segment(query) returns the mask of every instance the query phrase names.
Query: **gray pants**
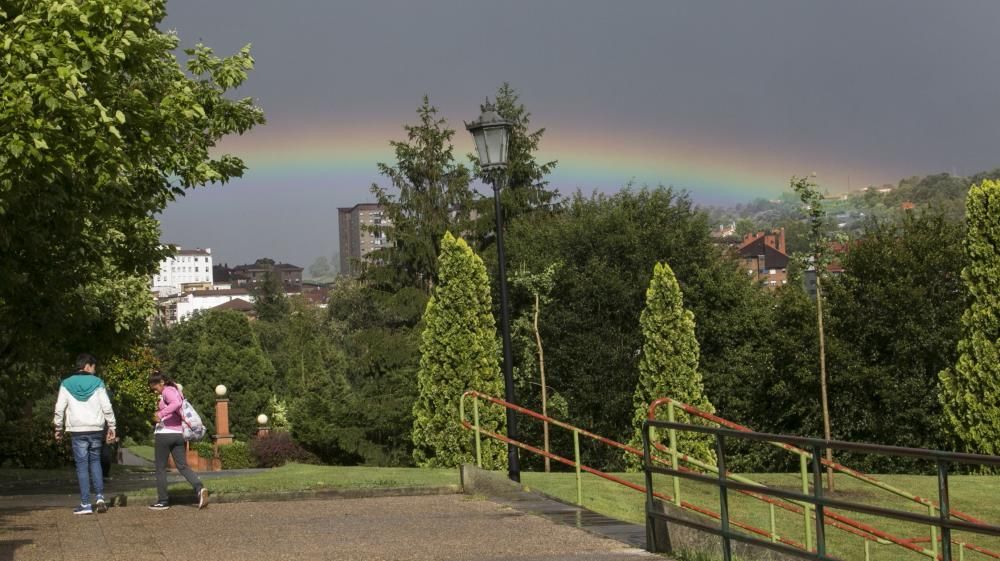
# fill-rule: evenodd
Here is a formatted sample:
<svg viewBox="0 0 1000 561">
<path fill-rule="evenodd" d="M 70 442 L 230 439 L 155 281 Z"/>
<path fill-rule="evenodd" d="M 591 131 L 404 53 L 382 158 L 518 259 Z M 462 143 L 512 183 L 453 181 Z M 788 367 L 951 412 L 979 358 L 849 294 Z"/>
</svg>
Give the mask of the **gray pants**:
<svg viewBox="0 0 1000 561">
<path fill-rule="evenodd" d="M 193 487 L 197 496 L 203 486 L 198 476 L 186 464 L 185 442 L 181 433 L 161 433 L 154 436 L 154 442 L 156 477 L 158 497 L 158 503 L 169 504 L 166 472 L 167 468 L 168 456 L 172 456 L 177 469 Z"/>
</svg>

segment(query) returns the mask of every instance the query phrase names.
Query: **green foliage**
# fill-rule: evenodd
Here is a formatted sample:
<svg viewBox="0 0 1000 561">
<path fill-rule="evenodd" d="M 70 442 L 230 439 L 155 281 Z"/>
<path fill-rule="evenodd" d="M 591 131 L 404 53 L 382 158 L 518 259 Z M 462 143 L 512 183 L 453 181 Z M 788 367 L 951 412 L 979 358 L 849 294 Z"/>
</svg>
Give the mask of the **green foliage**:
<svg viewBox="0 0 1000 561">
<path fill-rule="evenodd" d="M 235 440 L 230 444 L 218 447 L 222 469 L 245 469 L 257 467 L 256 461 L 249 446 L 245 441 Z"/>
<path fill-rule="evenodd" d="M 0 95 L 0 250 L 5 262 L 0 271 L 0 371 L 9 372 L 18 361 L 58 364 L 82 348 L 103 356 L 128 349 L 144 331 L 152 309 L 146 285 L 158 262 L 171 251 L 161 246 L 156 216 L 172 199 L 201 184 L 225 182 L 243 173 L 243 161 L 228 154 L 209 154 L 219 140 L 232 133 L 242 133 L 263 121 L 263 113 L 248 99 L 233 101 L 224 96 L 243 82 L 254 63 L 247 47 L 230 58 L 218 58 L 204 45 L 188 50 L 188 68 L 182 69 L 174 55 L 179 42 L 174 34 L 158 30 L 166 14 L 163 0 L 98 0 L 87 2 L 58 2 L 54 0 L 15 0 L 4 3 L 0 13 L 0 57 L 3 61 Z"/>
<path fill-rule="evenodd" d="M 473 193 L 470 187 L 470 173 L 464 165 L 455 163 L 451 143 L 455 130 L 448 128 L 446 120 L 438 118 L 436 107 L 430 105 L 428 96 L 424 96 L 422 104 L 418 109 L 419 124 L 404 126 L 408 140 L 390 142 L 395 152 L 396 166 L 378 163 L 379 173 L 388 178 L 399 194 L 392 194 L 385 188 L 373 183 L 371 190 L 384 212 L 388 223 L 375 229 L 384 233 L 390 243 L 369 255 L 375 265 L 365 274 L 379 285 L 395 289 L 407 286 L 419 287 L 427 290 L 437 282 L 438 270 L 437 258 L 440 251 L 440 240 L 446 231 L 464 231 L 468 230 Z"/>
<path fill-rule="evenodd" d="M 268 399 L 274 394 L 275 369 L 265 354 L 245 315 L 231 310 L 212 310 L 195 316 L 171 329 L 171 337 L 164 362 L 167 373 L 184 386 L 184 394 L 201 414 L 207 426 L 213 429 L 212 420 L 208 414 L 214 405 L 214 388 L 221 383 L 229 389 L 231 432 L 239 438 L 247 438 L 256 431 L 256 417 L 267 408 Z"/>
<path fill-rule="evenodd" d="M 958 359 L 954 367 L 943 370 L 940 375 L 941 383 L 940 400 L 944 410 L 945 424 L 958 447 L 964 451 L 986 454 L 1000 454 L 1000 351 L 1000 292 L 997 282 L 1000 277 L 1000 199 L 1000 181 L 985 180 L 970 190 L 966 207 L 967 231 L 964 247 L 968 261 L 962 272 L 962 277 L 968 290 L 969 304 L 962 316 L 962 336 L 958 343 Z"/>
<path fill-rule="evenodd" d="M 416 373 L 419 365 L 420 321 L 428 296 L 420 289 L 408 287 L 391 294 L 348 279 L 342 279 L 331 292 L 328 302 L 331 323 L 337 334 L 337 342 L 351 358 L 346 367 L 349 389 L 344 398 L 345 415 L 334 433 L 341 447 L 349 452 L 357 462 L 376 465 L 413 465 L 411 435 L 413 424 L 413 404 L 416 399 Z"/>
<path fill-rule="evenodd" d="M 769 325 L 765 297 L 710 240 L 706 216 L 693 208 L 688 197 L 667 188 L 625 189 L 614 195 L 573 196 L 561 212 L 551 215 L 535 213 L 512 224 L 507 241 L 509 260 L 536 272 L 555 262 L 561 262 L 541 329 L 545 348 L 547 383 L 558 390 L 570 405 L 568 422 L 622 442 L 632 437 L 633 395 L 636 388 L 642 339 L 638 319 L 643 308 L 651 270 L 658 261 L 670 261 L 690 310 L 700 319 L 694 331 L 702 350 L 699 369 L 703 376 L 707 394 L 723 416 L 749 402 L 755 378 L 770 367 L 766 344 L 768 333 L 757 325 Z M 623 467 L 621 455 L 601 446 L 583 442 L 585 456 L 595 464 L 612 469 Z M 515 310 L 527 309 L 532 303 L 521 298 L 514 302 Z"/>
<path fill-rule="evenodd" d="M 513 123 L 508 141 L 508 163 L 503 180 L 505 187 L 501 192 L 500 199 L 504 220 L 507 224 L 529 213 L 539 211 L 553 211 L 558 209 L 559 195 L 557 191 L 549 189 L 547 177 L 556 167 L 557 161 L 539 163 L 536 158 L 545 129 L 531 130 L 530 120 L 531 115 L 520 101 L 518 93 L 507 82 L 497 89 L 495 100 L 491 105 L 499 116 Z M 492 192 L 475 200 L 476 216 L 473 230 L 478 252 L 482 254 L 495 242 L 495 205 Z M 478 156 L 470 153 L 469 160 L 473 167 L 473 176 L 488 179 L 479 164 Z M 483 105 L 480 109 L 485 112 L 487 106 Z"/>
<path fill-rule="evenodd" d="M 270 322 L 280 321 L 291 312 L 291 306 L 286 296 L 280 275 L 271 269 L 266 273 L 262 282 L 253 286 L 252 291 L 254 298 L 254 309 L 259 320 Z"/>
<path fill-rule="evenodd" d="M 57 393 L 53 391 L 50 395 L 44 396 L 32 404 L 31 413 L 4 425 L 4 430 L 0 431 L 0 466 L 28 468 L 57 468 L 71 463 L 72 455 L 68 439 L 64 439 L 62 443 L 57 443 L 53 437 L 52 418 Z"/>
<path fill-rule="evenodd" d="M 660 397 L 668 397 L 712 414 L 716 410 L 704 394 L 702 378 L 699 372 L 699 347 L 695 334 L 694 314 L 684 308 L 680 287 L 669 265 L 665 263 L 656 263 L 646 296 L 646 306 L 639 317 L 644 342 L 639 363 L 639 377 L 633 396 L 634 413 L 632 419 L 633 435 L 629 442 L 631 446 L 642 449 L 642 424 L 648 415 L 649 403 Z M 714 438 L 708 435 L 679 432 L 678 437 L 678 451 L 709 463 L 715 459 L 713 448 Z M 633 470 L 641 467 L 641 458 L 628 453 L 624 458 Z M 698 419 L 679 411 L 674 420 L 698 424 Z M 666 419 L 666 408 L 661 410 L 661 419 Z"/>
<path fill-rule="evenodd" d="M 815 307 L 801 284 L 787 284 L 774 292 L 772 304 L 775 321 L 768 333 L 768 344 L 772 365 L 749 383 L 753 402 L 745 416 L 738 417 L 722 415 L 759 431 L 808 436 L 822 435 L 822 414 L 816 403 L 820 393 L 819 380 L 815 373 L 818 348 L 818 336 Z M 797 458 L 771 447 L 753 446 L 752 456 L 744 459 L 739 468 L 745 470 L 758 470 L 769 469 L 790 470 L 797 469 Z"/>
<path fill-rule="evenodd" d="M 461 238 L 457 239 L 448 232 L 442 238 L 439 262 L 439 282 L 435 285 L 423 317 L 424 325 L 420 348 L 420 367 L 417 373 L 418 397 L 413 407 L 413 432 L 414 458 L 420 467 L 453 467 L 474 459 L 469 433 L 461 429 L 459 423 L 459 399 L 464 390 L 473 389 L 492 395 L 500 395 L 502 388 L 499 364 L 499 351 L 485 266 Z M 498 440 L 488 439 L 483 442 L 483 467 L 497 470 L 505 465 L 504 447 Z M 480 412 L 480 426 L 486 430 L 502 433 L 505 426 L 503 412 L 497 407 L 483 407 Z"/>
<path fill-rule="evenodd" d="M 210 459 L 215 457 L 215 446 L 211 441 L 202 441 L 190 443 L 191 449 L 195 450 L 198 456 L 203 458 Z"/>
<path fill-rule="evenodd" d="M 122 438 L 129 436 L 136 438 L 144 438 L 150 431 L 151 419 L 156 409 L 158 401 L 156 394 L 149 389 L 148 378 L 151 372 L 160 367 L 159 361 L 154 355 L 151 349 L 143 347 L 136 347 L 127 356 L 114 358 L 102 366 L 99 373 L 107 387 L 116 417 L 118 436 Z"/>
<path fill-rule="evenodd" d="M 913 211 L 892 222 L 871 222 L 863 238 L 851 244 L 846 254 L 840 257 L 845 270 L 828 284 L 831 388 L 838 398 L 831 403 L 833 416 L 838 420 L 834 438 L 911 447 L 938 448 L 948 445 L 942 439 L 938 373 L 957 360 L 956 346 L 961 330 L 960 318 L 966 297 L 960 274 L 966 260 L 958 241 L 964 236 L 962 227 L 947 220 L 942 212 Z M 903 459 L 854 458 L 851 465 L 880 472 L 905 470 L 910 464 Z"/>
<path fill-rule="evenodd" d="M 268 401 L 267 410 L 269 418 L 269 425 L 272 430 L 276 431 L 291 432 L 291 424 L 288 418 L 288 406 L 286 400 L 280 399 L 276 396 L 272 395 Z"/>
</svg>

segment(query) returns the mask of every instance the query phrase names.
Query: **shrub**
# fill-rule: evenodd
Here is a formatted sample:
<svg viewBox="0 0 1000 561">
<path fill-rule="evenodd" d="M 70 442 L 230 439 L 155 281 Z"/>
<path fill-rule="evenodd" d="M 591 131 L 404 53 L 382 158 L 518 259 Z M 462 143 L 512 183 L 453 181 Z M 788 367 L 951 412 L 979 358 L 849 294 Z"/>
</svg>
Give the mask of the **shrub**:
<svg viewBox="0 0 1000 561">
<path fill-rule="evenodd" d="M 191 449 L 195 450 L 199 457 L 210 459 L 214 457 L 215 452 L 213 443 L 209 441 L 199 441 L 201 442 L 196 442 L 191 445 Z"/>
<path fill-rule="evenodd" d="M 219 447 L 219 452 L 222 469 L 244 469 L 257 467 L 249 447 L 246 442 L 238 441 L 234 441 L 233 443 Z"/>
<path fill-rule="evenodd" d="M 256 437 L 250 441 L 250 448 L 257 463 L 260 467 L 268 468 L 281 466 L 289 462 L 308 463 L 319 463 L 316 456 L 302 448 L 292 437 L 288 432 L 273 432 L 265 438 Z"/>
</svg>

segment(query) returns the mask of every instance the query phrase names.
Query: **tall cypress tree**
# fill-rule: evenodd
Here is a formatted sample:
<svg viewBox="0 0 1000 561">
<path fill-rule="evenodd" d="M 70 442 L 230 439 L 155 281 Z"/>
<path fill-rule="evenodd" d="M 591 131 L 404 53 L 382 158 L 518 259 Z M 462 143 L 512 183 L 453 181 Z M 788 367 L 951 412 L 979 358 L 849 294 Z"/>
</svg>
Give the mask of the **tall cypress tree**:
<svg viewBox="0 0 1000 561">
<path fill-rule="evenodd" d="M 958 344 L 959 357 L 955 366 L 940 372 L 941 384 L 940 398 L 944 412 L 946 426 L 950 427 L 956 445 L 965 451 L 987 454 L 1000 454 L 1000 330 L 1000 287 L 997 283 L 1000 278 L 1000 181 L 986 180 L 970 189 L 966 204 L 967 230 L 964 248 L 969 262 L 961 274 L 969 292 L 969 305 L 962 317 L 962 336 Z"/>
<path fill-rule="evenodd" d="M 641 424 L 647 417 L 650 401 L 662 397 L 669 397 L 713 414 L 716 410 L 704 394 L 702 377 L 698 370 L 699 358 L 699 345 L 695 336 L 694 314 L 684 308 L 680 287 L 670 266 L 665 263 L 656 263 L 653 276 L 646 293 L 646 306 L 639 317 L 644 340 L 639 366 L 639 377 L 633 398 L 634 409 L 633 422 L 634 434 L 629 444 L 638 448 L 642 446 Z M 711 436 L 678 431 L 678 450 L 704 462 L 714 458 Z M 633 468 L 640 466 L 640 458 L 628 453 L 625 461 Z M 675 420 L 681 422 L 697 422 L 679 410 Z M 662 419 L 667 417 L 663 408 Z"/>
<path fill-rule="evenodd" d="M 417 375 L 418 397 L 413 407 L 414 423 L 413 430 L 414 460 L 421 467 L 452 467 L 475 460 L 471 434 L 459 426 L 459 400 L 464 390 L 473 389 L 495 396 L 501 395 L 502 389 L 499 362 L 499 352 L 487 273 L 482 261 L 461 238 L 456 239 L 449 231 L 441 241 L 441 252 L 438 262 L 438 282 L 434 287 L 423 316 L 425 327 L 422 334 L 420 366 Z M 488 469 L 497 469 L 505 466 L 505 448 L 500 441 L 484 438 L 482 442 L 483 466 Z M 494 432 L 504 433 L 504 411 L 496 405 L 480 406 L 479 417 L 481 427 Z M 466 414 L 471 421 L 473 415 L 469 410 Z"/>
</svg>

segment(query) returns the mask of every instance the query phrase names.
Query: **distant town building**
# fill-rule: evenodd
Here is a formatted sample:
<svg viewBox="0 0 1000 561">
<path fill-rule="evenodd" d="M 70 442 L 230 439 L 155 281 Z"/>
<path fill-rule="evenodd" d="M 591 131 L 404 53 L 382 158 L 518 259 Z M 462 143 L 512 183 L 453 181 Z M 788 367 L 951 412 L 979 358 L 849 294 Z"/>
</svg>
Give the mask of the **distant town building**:
<svg viewBox="0 0 1000 561">
<path fill-rule="evenodd" d="M 213 270 L 211 248 L 184 249 L 177 246 L 176 253 L 160 262 L 159 271 L 152 277 L 152 290 L 162 297 L 182 293 L 185 285 L 207 283 L 209 287 L 213 282 Z"/>
<path fill-rule="evenodd" d="M 787 283 L 789 257 L 786 252 L 784 227 L 775 232 L 760 232 L 747 234 L 738 249 L 738 253 L 741 266 L 750 276 L 771 290 Z"/>
<path fill-rule="evenodd" d="M 275 274 L 281 282 L 286 293 L 299 293 L 302 289 L 303 268 L 285 263 L 276 263 L 273 259 L 262 258 L 257 260 L 252 264 L 240 265 L 227 270 L 226 275 L 231 285 L 240 288 L 252 288 L 266 279 L 269 274 Z"/>
<path fill-rule="evenodd" d="M 389 242 L 384 232 L 378 229 L 389 224 L 383 210 L 377 203 L 362 203 L 351 207 L 338 208 L 340 260 L 340 274 L 356 275 L 359 271 L 358 264 L 363 260 L 373 251 L 387 246 Z"/>
<path fill-rule="evenodd" d="M 170 302 L 166 302 L 161 313 L 164 322 L 169 325 L 187 320 L 195 313 L 216 308 L 225 309 L 235 309 L 245 313 L 252 309 L 253 297 L 249 290 L 242 288 L 234 289 L 200 290 L 191 292 L 172 298 Z"/>
</svg>

